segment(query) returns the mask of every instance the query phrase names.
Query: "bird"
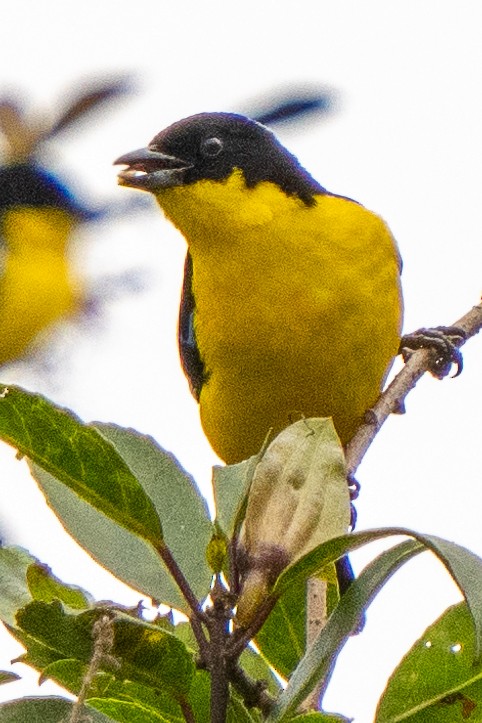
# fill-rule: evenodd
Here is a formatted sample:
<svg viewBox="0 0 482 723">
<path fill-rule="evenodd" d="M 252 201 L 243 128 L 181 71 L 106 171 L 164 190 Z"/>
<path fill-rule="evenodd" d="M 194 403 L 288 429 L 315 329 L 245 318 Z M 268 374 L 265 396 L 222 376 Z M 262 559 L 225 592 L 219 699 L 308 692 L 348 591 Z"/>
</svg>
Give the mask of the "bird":
<svg viewBox="0 0 482 723">
<path fill-rule="evenodd" d="M 238 463 L 259 452 L 270 430 L 274 435 L 301 417 L 331 417 L 342 444 L 346 445 L 379 395 L 399 346 L 403 312 L 400 254 L 395 240 L 384 219 L 350 198 L 330 192 L 319 184 L 266 126 L 236 113 L 206 112 L 177 121 L 154 137 L 147 147 L 121 155 L 114 163 L 126 166 L 118 174 L 118 184 L 152 193 L 166 216 L 182 234 L 187 244 L 178 333 L 181 363 L 199 407 L 202 427 L 215 453 L 228 464 Z"/>
<path fill-rule="evenodd" d="M 39 112 L 27 113 L 19 99 L 12 97 L 0 97 L 0 139 L 3 144 L 0 168 L 0 308 L 1 312 L 0 365 L 26 358 L 45 340 L 52 325 L 86 309 L 89 301 L 85 286 L 74 270 L 71 258 L 72 240 L 82 224 L 102 217 L 102 210 L 82 203 L 60 178 L 38 159 L 48 141 L 77 128 L 78 124 L 100 107 L 129 91 L 126 79 L 111 79 L 82 84 L 81 91 L 69 92 L 67 100 L 52 119 Z"/>
<path fill-rule="evenodd" d="M 72 314 L 80 307 L 84 296 L 80 282 L 73 273 L 68 251 L 72 236 L 79 225 L 90 216 L 87 210 L 81 206 L 56 177 L 34 163 L 30 162 L 0 168 L 0 240 L 2 248 L 2 266 L 0 280 L 0 306 L 2 317 L 2 332 L 0 336 L 0 364 L 11 362 L 25 356 L 38 336 L 55 322 Z"/>
</svg>

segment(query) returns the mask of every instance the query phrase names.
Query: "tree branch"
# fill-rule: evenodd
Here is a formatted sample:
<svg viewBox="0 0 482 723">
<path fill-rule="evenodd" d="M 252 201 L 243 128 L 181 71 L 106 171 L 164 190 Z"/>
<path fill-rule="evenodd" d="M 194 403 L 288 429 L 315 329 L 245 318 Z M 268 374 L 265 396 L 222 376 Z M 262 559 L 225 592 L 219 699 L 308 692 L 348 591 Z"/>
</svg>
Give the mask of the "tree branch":
<svg viewBox="0 0 482 723">
<path fill-rule="evenodd" d="M 403 408 L 403 403 L 407 395 L 423 375 L 430 367 L 434 352 L 430 348 L 414 351 L 402 369 L 393 380 L 367 415 L 367 421 L 361 425 L 346 447 L 346 456 L 348 475 L 353 476 L 372 442 L 388 416 L 399 409 Z M 482 303 L 479 303 L 452 325 L 463 330 L 467 336 L 463 339 L 461 338 L 454 341 L 455 345 L 459 347 L 482 329 Z"/>
<path fill-rule="evenodd" d="M 437 352 L 429 347 L 415 350 L 406 361 L 404 366 L 380 397 L 372 409 L 367 412 L 365 421 L 359 428 L 345 448 L 348 475 L 349 479 L 353 477 L 364 456 L 383 424 L 390 414 L 403 408 L 405 398 L 418 381 L 430 368 Z M 465 338 L 460 337 L 454 338 L 453 343 L 458 347 L 462 346 L 470 337 L 478 333 L 482 328 L 482 303 L 480 303 L 452 325 L 465 332 Z M 302 710 L 316 709 L 319 693 L 316 686 L 301 706 Z M 308 580 L 307 599 L 308 607 L 316 605 L 315 594 L 310 587 L 311 580 Z M 310 646 L 307 640 L 307 648 Z"/>
<path fill-rule="evenodd" d="M 167 545 L 163 544 L 155 549 L 160 556 L 179 588 L 185 599 L 192 611 L 192 615 L 189 618 L 190 623 L 197 642 L 199 646 L 201 656 L 204 660 L 209 654 L 209 645 L 201 623 L 206 621 L 205 613 L 201 609 L 199 603 L 192 590 L 188 582 L 173 556 Z"/>
<path fill-rule="evenodd" d="M 229 634 L 228 627 L 231 611 L 226 595 L 226 591 L 218 575 L 211 593 L 212 605 L 207 614 L 207 623 L 210 635 L 209 648 L 209 669 L 211 676 L 211 706 L 210 719 L 211 723 L 225 723 L 226 719 L 229 700 L 229 684 L 227 670 L 227 664 L 226 647 Z"/>
<path fill-rule="evenodd" d="M 267 717 L 276 700 L 266 691 L 264 682 L 251 679 L 246 673 L 238 664 L 234 664 L 228 670 L 229 679 L 243 699 L 247 708 L 254 707 L 259 708 L 264 716 Z"/>
</svg>

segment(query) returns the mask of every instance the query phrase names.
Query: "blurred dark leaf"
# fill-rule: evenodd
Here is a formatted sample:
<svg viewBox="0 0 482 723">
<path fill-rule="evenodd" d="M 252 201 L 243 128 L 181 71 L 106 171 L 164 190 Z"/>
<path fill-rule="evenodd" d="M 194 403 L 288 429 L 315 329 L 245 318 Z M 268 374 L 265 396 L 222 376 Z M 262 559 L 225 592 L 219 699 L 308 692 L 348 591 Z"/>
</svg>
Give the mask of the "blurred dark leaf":
<svg viewBox="0 0 482 723">
<path fill-rule="evenodd" d="M 21 679 L 20 676 L 13 672 L 0 670 L 0 685 L 1 685 L 16 681 Z"/>
<path fill-rule="evenodd" d="M 264 125 L 272 126 L 273 125 L 291 123 L 303 119 L 310 114 L 325 115 L 333 111 L 333 96 L 329 93 L 304 97 L 288 96 L 280 99 L 269 108 L 254 117 L 255 120 Z"/>
</svg>

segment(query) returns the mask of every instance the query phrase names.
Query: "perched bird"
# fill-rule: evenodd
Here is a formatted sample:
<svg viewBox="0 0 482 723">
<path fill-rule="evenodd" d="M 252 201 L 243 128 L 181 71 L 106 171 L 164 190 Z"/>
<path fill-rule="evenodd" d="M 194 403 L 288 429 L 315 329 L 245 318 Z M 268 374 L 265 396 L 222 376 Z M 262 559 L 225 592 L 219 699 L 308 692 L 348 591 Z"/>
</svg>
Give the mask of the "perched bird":
<svg viewBox="0 0 482 723">
<path fill-rule="evenodd" d="M 227 463 L 236 463 L 259 451 L 270 428 L 276 433 L 301 416 L 331 416 L 342 442 L 346 443 L 378 396 L 399 345 L 402 316 L 400 259 L 395 242 L 384 220 L 351 199 L 329 192 L 310 176 L 267 128 L 245 117 L 226 113 L 203 113 L 179 121 L 157 135 L 146 148 L 122 155 L 115 163 L 128 166 L 119 173 L 119 184 L 152 192 L 164 212 L 184 236 L 188 244 L 179 326 L 179 342 L 182 362 L 194 395 L 199 400 L 202 426 L 215 452 Z"/>
<path fill-rule="evenodd" d="M 115 163 L 128 166 L 119 173 L 119 184 L 152 192 L 164 212 L 185 237 L 188 245 L 179 321 L 179 345 L 182 364 L 200 408 L 202 426 L 215 452 L 228 464 L 242 461 L 260 450 L 270 429 L 275 434 L 302 416 L 332 417 L 341 441 L 346 443 L 378 396 L 398 347 L 402 321 L 401 262 L 396 244 L 384 220 L 351 199 L 329 192 L 311 177 L 266 127 L 245 117 L 226 113 L 202 113 L 175 123 L 157 135 L 146 148 L 122 155 Z M 347 556 L 337 562 L 337 576 L 341 593 L 351 584 L 353 573 Z"/>
</svg>

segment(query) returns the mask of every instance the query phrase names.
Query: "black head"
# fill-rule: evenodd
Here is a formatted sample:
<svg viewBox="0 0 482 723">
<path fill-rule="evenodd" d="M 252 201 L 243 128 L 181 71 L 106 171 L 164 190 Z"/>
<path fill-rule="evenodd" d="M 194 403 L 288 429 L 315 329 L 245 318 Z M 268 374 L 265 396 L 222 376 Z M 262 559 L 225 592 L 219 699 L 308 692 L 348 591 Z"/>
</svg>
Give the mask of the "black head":
<svg viewBox="0 0 482 723">
<path fill-rule="evenodd" d="M 0 167 L 0 213 L 14 207 L 29 207 L 33 208 L 46 207 L 61 209 L 68 212 L 82 220 L 87 220 L 91 215 L 88 209 L 82 207 L 68 190 L 52 174 L 32 163 L 21 163 L 7 166 Z"/>
<path fill-rule="evenodd" d="M 129 169 L 119 174 L 121 184 L 154 191 L 162 187 L 191 184 L 202 179 L 225 180 L 236 167 L 242 171 L 248 187 L 253 187 L 262 181 L 270 181 L 278 185 L 287 195 L 297 196 L 308 205 L 314 204 L 314 194 L 327 193 L 299 163 L 296 158 L 281 145 L 272 132 L 262 125 L 243 116 L 229 113 L 202 113 L 176 122 L 155 136 L 147 148 L 127 154 L 119 158 L 116 163 L 129 165 Z"/>
</svg>

